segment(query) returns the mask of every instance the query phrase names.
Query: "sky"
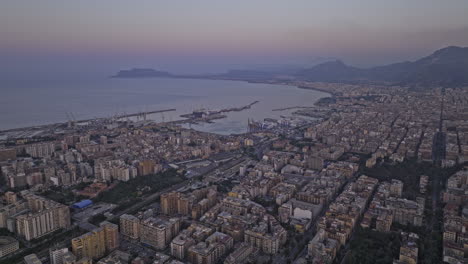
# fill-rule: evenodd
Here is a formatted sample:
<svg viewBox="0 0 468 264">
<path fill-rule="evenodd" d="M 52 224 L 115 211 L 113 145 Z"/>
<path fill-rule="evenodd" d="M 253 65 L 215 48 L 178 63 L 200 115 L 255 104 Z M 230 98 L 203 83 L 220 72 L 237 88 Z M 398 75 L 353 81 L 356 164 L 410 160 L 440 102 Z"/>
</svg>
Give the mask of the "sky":
<svg viewBox="0 0 468 264">
<path fill-rule="evenodd" d="M 111 74 L 118 69 L 137 67 L 149 67 L 179 72 L 222 72 L 229 68 L 250 67 L 261 67 L 267 65 L 309 65 L 324 58 L 338 58 L 351 65 L 365 67 L 415 59 L 427 55 L 440 48 L 451 45 L 468 46 L 468 0 L 394 0 L 390 1 L 378 0 L 229 0 L 98 0 L 65 1 L 61 0 L 0 0 L 0 77 L 55 73 L 74 74 L 90 72 Z"/>
</svg>

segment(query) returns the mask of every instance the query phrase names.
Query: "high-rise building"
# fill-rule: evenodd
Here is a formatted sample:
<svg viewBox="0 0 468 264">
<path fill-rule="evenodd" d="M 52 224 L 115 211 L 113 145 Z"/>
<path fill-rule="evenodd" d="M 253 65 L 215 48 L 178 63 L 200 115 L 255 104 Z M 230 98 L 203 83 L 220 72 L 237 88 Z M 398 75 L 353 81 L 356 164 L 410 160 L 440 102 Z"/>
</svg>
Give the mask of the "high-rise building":
<svg viewBox="0 0 468 264">
<path fill-rule="evenodd" d="M 8 227 L 7 222 L 11 216 L 15 215 L 27 209 L 27 205 L 24 201 L 20 201 L 13 204 L 10 204 L 0 207 L 0 228 L 6 228 Z M 16 229 L 14 226 L 13 226 L 14 227 L 9 230 L 15 233 Z"/>
<path fill-rule="evenodd" d="M 335 257 L 339 248 L 339 243 L 336 239 L 329 238 L 327 232 L 323 229 L 319 229 L 313 239 L 309 242 L 308 247 L 308 256 L 312 261 L 312 263 L 331 263 Z"/>
<path fill-rule="evenodd" d="M 45 235 L 55 231 L 61 228 L 68 228 L 70 225 L 70 212 L 68 207 L 57 202 L 32 194 L 28 193 L 23 196 L 27 202 L 30 212 L 26 214 L 22 214 L 16 217 L 16 230 L 17 234 L 24 237 L 28 241 Z"/>
<path fill-rule="evenodd" d="M 161 210 L 163 214 L 170 215 L 177 214 L 178 212 L 178 203 L 180 195 L 180 193 L 176 192 L 169 192 L 171 193 L 166 193 L 161 195 Z"/>
<path fill-rule="evenodd" d="M 155 172 L 156 163 L 152 160 L 146 160 L 139 162 L 137 169 L 138 170 L 138 174 L 139 176 L 143 176 L 155 173 L 156 171 Z"/>
<path fill-rule="evenodd" d="M 106 143 L 107 145 L 108 140 L 109 139 L 105 136 L 101 136 L 100 139 L 100 143 L 105 145 Z"/>
<path fill-rule="evenodd" d="M 402 196 L 403 186 L 403 182 L 399 180 L 393 179 L 392 179 L 390 187 L 390 195 L 396 197 L 400 197 Z"/>
<path fill-rule="evenodd" d="M 308 167 L 315 170 L 322 170 L 324 166 L 324 159 L 320 157 L 316 156 L 312 156 L 308 158 L 307 163 Z"/>
<path fill-rule="evenodd" d="M 197 264 L 212 264 L 217 263 L 219 259 L 229 251 L 233 246 L 233 238 L 226 234 L 219 232 L 214 232 L 211 236 L 207 238 L 205 242 L 200 242 L 197 244 L 190 247 L 188 251 L 188 259 L 190 263 Z"/>
<path fill-rule="evenodd" d="M 4 198 L 7 204 L 12 204 L 16 203 L 18 199 L 16 193 L 9 191 L 4 194 Z"/>
<path fill-rule="evenodd" d="M 125 236 L 132 239 L 139 239 L 140 235 L 140 220 L 136 217 L 132 215 L 125 214 L 120 217 L 120 233 Z"/>
<path fill-rule="evenodd" d="M 187 257 L 188 249 L 195 244 L 204 240 L 214 232 L 212 228 L 196 223 L 192 223 L 188 228 L 181 231 L 179 235 L 172 240 L 171 245 L 171 255 L 181 260 L 185 259 Z"/>
<path fill-rule="evenodd" d="M 182 260 L 186 258 L 187 252 L 189 248 L 190 247 L 196 243 L 196 242 L 191 236 L 190 231 L 186 229 L 187 230 L 184 230 L 177 236 L 173 239 L 170 245 L 171 247 L 171 255 L 178 259 Z"/>
<path fill-rule="evenodd" d="M 100 224 L 100 227 L 104 228 L 105 235 L 106 251 L 106 252 L 110 252 L 118 248 L 120 240 L 119 239 L 119 233 L 118 226 L 115 224 L 105 221 Z"/>
<path fill-rule="evenodd" d="M 12 160 L 16 159 L 17 153 L 16 154 L 16 149 L 12 148 L 5 149 L 4 147 L 4 149 L 0 149 L 0 161 L 3 161 Z"/>
<path fill-rule="evenodd" d="M 100 227 L 93 230 L 83 235 L 71 240 L 73 254 L 79 259 L 87 258 L 91 259 L 95 259 L 103 257 L 107 253 L 119 247 L 119 239 L 118 226 L 114 224 L 107 222 L 102 222 Z"/>
<path fill-rule="evenodd" d="M 226 259 L 223 264 L 229 264 L 246 263 L 246 259 L 257 256 L 259 249 L 253 246 L 248 243 L 241 243 Z"/>
<path fill-rule="evenodd" d="M 245 230 L 244 235 L 244 241 L 261 249 L 264 253 L 271 254 L 276 254 L 284 243 L 286 243 L 287 235 L 286 231 L 275 219 L 275 218 L 269 215 L 265 215 L 264 220 L 257 225 L 252 228 Z"/>
<path fill-rule="evenodd" d="M 216 187 L 211 186 L 204 188 L 198 189 L 190 193 L 172 192 L 161 195 L 161 210 L 163 214 L 170 215 L 185 215 L 190 216 L 194 219 L 198 219 L 200 217 L 210 208 L 216 204 L 217 200 L 217 192 Z"/>
<path fill-rule="evenodd" d="M 32 157 L 36 158 L 45 157 L 51 156 L 55 151 L 55 142 L 45 142 L 43 143 L 39 143 L 27 145 L 25 146 L 25 150 L 26 154 L 28 154 Z"/>
<path fill-rule="evenodd" d="M 151 246 L 157 249 L 163 249 L 167 246 L 174 236 L 178 235 L 180 228 L 180 219 L 176 218 L 172 218 L 168 220 L 157 218 L 151 217 L 141 222 L 140 229 L 140 242 Z"/>
<path fill-rule="evenodd" d="M 99 227 L 90 232 L 75 238 L 71 240 L 73 254 L 79 259 L 87 257 L 93 259 L 100 258 L 104 256 L 106 251 L 106 247 L 105 232 L 103 227 Z"/>
<path fill-rule="evenodd" d="M 51 264 L 62 264 L 64 263 L 63 259 L 65 254 L 69 252 L 68 248 L 63 248 L 59 249 L 50 249 L 49 254 L 50 256 L 50 260 Z"/>
</svg>

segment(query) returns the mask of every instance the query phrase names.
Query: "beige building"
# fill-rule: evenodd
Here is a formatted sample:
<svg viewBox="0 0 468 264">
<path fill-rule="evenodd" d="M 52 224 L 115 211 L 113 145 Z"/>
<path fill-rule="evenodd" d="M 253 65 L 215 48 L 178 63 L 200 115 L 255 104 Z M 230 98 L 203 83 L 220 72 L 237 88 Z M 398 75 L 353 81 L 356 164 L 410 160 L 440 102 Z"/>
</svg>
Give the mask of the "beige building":
<svg viewBox="0 0 468 264">
<path fill-rule="evenodd" d="M 104 256 L 106 251 L 106 247 L 105 232 L 103 227 L 99 227 L 92 231 L 75 238 L 71 240 L 73 254 L 78 258 L 76 259 L 88 258 L 95 259 L 100 258 Z"/>
<path fill-rule="evenodd" d="M 223 264 L 239 264 L 246 263 L 246 261 L 250 258 L 255 258 L 259 251 L 258 249 L 251 245 L 247 243 L 241 243 L 226 259 Z"/>
<path fill-rule="evenodd" d="M 308 256 L 313 260 L 320 260 L 326 263 L 326 261 L 331 262 L 336 256 L 337 252 L 339 248 L 339 242 L 331 238 L 329 238 L 327 232 L 323 229 L 319 229 L 313 239 L 309 242 L 308 247 Z"/>
<path fill-rule="evenodd" d="M 180 229 L 180 220 L 177 218 L 172 218 L 168 220 L 157 218 L 151 217 L 141 222 L 140 229 L 140 242 L 151 246 L 157 249 L 163 249 L 167 246 L 174 236 L 178 234 Z"/>
<path fill-rule="evenodd" d="M 172 192 L 161 195 L 161 210 L 163 214 L 170 215 L 185 215 L 190 216 L 194 219 L 197 219 L 210 208 L 216 204 L 217 200 L 217 192 L 214 186 L 198 189 L 190 193 Z"/>
<path fill-rule="evenodd" d="M 220 232 L 214 232 L 211 236 L 207 238 L 205 242 L 200 242 L 197 244 L 190 247 L 188 251 L 188 261 L 193 264 L 212 264 L 217 263 L 219 259 L 229 251 L 233 246 L 233 240 L 230 236 Z"/>
<path fill-rule="evenodd" d="M 100 227 L 79 237 L 72 239 L 72 251 L 76 258 L 80 260 L 84 258 L 95 259 L 103 257 L 105 254 L 110 252 L 115 249 L 119 247 L 119 236 L 118 229 L 117 225 L 107 222 L 102 222 Z"/>
<path fill-rule="evenodd" d="M 4 199 L 7 204 L 13 204 L 17 202 L 18 198 L 16 194 L 16 193 L 9 191 L 4 194 Z"/>
<path fill-rule="evenodd" d="M 111 223 L 106 221 L 107 222 L 101 222 L 100 227 L 104 228 L 105 235 L 106 251 L 106 252 L 110 252 L 118 248 L 120 243 L 119 236 L 119 230 L 117 225 Z"/>
<path fill-rule="evenodd" d="M 181 194 L 177 192 L 169 192 L 171 193 L 166 193 L 161 195 L 161 209 L 163 214 L 170 215 L 177 214 L 179 210 L 179 201 Z"/>
<path fill-rule="evenodd" d="M 45 235 L 55 231 L 61 228 L 68 228 L 70 225 L 70 212 L 68 207 L 54 201 L 43 198 L 29 193 L 23 196 L 27 202 L 30 213 L 20 215 L 16 217 L 16 230 L 17 234 L 24 237 L 28 241 Z"/>
<path fill-rule="evenodd" d="M 402 196 L 403 188 L 403 182 L 399 180 L 393 179 L 392 180 L 390 186 L 390 195 L 396 197 L 400 197 Z"/>
<path fill-rule="evenodd" d="M 132 215 L 125 214 L 120 217 L 120 233 L 125 236 L 132 239 L 139 239 L 140 235 L 140 220 L 136 217 Z"/>
<path fill-rule="evenodd" d="M 256 226 L 244 232 L 244 241 L 260 249 L 265 253 L 270 254 L 275 254 L 279 252 L 280 247 L 286 243 L 287 233 L 285 229 L 271 216 L 265 216 L 265 218 Z"/>
<path fill-rule="evenodd" d="M 186 258 L 188 249 L 197 242 L 190 236 L 191 232 L 187 230 L 183 230 L 180 234 L 173 239 L 170 245 L 171 247 L 171 255 L 180 260 L 182 260 Z"/>
<path fill-rule="evenodd" d="M 171 245 L 171 255 L 181 260 L 185 259 L 187 257 L 188 249 L 192 246 L 199 242 L 203 241 L 215 231 L 211 228 L 197 223 L 192 223 L 187 229 L 183 230 L 172 240 Z"/>
<path fill-rule="evenodd" d="M 409 200 L 400 198 L 395 198 L 391 197 L 386 200 L 386 204 L 393 212 L 394 217 L 393 221 L 404 225 L 411 224 L 415 226 L 422 226 L 423 222 L 424 204 L 424 199 L 418 197 L 416 201 Z"/>
<path fill-rule="evenodd" d="M 51 264 L 63 264 L 64 262 L 64 257 L 68 252 L 69 254 L 69 249 L 67 248 L 61 248 L 57 249 L 49 249 L 49 253 L 50 261 Z"/>
<path fill-rule="evenodd" d="M 8 227 L 8 221 L 7 221 L 10 216 L 20 213 L 22 211 L 27 209 L 27 203 L 23 201 L 19 201 L 13 204 L 9 204 L 2 207 L 0 207 L 0 228 L 7 228 L 12 232 L 16 232 L 16 227 L 15 229 L 14 224 L 12 227 Z"/>
<path fill-rule="evenodd" d="M 55 142 L 46 142 L 42 143 L 39 143 L 27 145 L 25 146 L 25 150 L 26 154 L 28 154 L 32 157 L 36 158 L 41 157 L 47 157 L 52 155 L 55 151 Z"/>
</svg>

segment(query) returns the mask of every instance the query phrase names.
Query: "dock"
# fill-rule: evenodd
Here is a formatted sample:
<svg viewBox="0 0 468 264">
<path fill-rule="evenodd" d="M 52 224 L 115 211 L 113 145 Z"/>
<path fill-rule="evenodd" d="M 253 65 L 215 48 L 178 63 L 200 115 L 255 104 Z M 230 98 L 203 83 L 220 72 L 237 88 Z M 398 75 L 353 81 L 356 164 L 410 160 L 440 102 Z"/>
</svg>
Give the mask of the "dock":
<svg viewBox="0 0 468 264">
<path fill-rule="evenodd" d="M 156 110 L 140 112 L 128 114 L 119 115 L 112 118 L 100 117 L 78 120 L 71 120 L 63 122 L 46 124 L 42 125 L 38 125 L 26 127 L 15 128 L 0 130 L 0 134 L 20 132 L 27 132 L 30 134 L 34 134 L 34 131 L 52 130 L 57 128 L 62 127 L 68 123 L 75 123 L 73 124 L 81 123 L 85 123 L 95 121 L 114 119 L 121 119 L 131 117 L 146 117 L 146 115 L 167 112 L 176 111 L 176 109 L 164 109 L 162 110 Z"/>
</svg>

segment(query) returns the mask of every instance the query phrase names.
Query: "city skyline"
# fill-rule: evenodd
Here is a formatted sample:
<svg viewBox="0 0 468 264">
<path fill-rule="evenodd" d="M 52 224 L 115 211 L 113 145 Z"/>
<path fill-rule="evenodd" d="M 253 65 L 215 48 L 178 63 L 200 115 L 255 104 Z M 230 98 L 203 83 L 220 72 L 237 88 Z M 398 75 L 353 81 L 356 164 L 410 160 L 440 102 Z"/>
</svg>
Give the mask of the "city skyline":
<svg viewBox="0 0 468 264">
<path fill-rule="evenodd" d="M 318 264 L 329 263 L 356 264 L 468 264 L 468 8 L 468 1 L 405 0 L 383 1 L 368 0 L 326 1 L 299 0 L 199 1 L 164 0 L 2 1 L 0 16 L 0 264 Z"/>
</svg>

